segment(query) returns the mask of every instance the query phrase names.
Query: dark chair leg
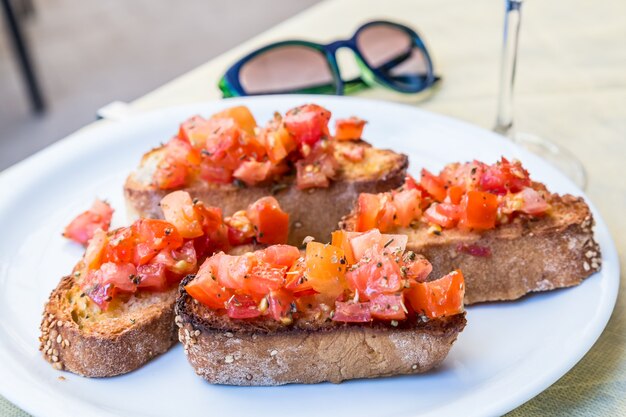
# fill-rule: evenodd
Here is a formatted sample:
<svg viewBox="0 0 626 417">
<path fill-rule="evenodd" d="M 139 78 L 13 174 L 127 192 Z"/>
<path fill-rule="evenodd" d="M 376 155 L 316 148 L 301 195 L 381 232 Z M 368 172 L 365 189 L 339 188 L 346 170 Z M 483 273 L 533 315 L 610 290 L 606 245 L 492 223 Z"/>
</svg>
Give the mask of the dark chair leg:
<svg viewBox="0 0 626 417">
<path fill-rule="evenodd" d="M 30 98 L 31 106 L 34 112 L 41 113 L 45 110 L 45 104 L 32 64 L 27 46 L 25 44 L 19 21 L 11 4 L 11 0 L 2 0 L 2 3 L 10 37 L 21 68 L 22 74 L 27 85 Z"/>
</svg>

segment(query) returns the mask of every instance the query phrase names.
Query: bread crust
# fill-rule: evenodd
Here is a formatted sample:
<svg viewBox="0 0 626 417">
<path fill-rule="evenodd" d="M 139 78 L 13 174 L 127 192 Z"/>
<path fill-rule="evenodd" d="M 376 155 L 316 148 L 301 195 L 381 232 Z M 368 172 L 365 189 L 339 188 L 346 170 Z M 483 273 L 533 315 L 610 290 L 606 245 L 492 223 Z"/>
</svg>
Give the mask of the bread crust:
<svg viewBox="0 0 626 417">
<path fill-rule="evenodd" d="M 68 298 L 70 292 L 76 284 L 71 276 L 65 276 L 52 292 L 45 306 L 41 325 L 40 348 L 46 360 L 50 362 L 55 369 L 66 370 L 87 377 L 107 377 L 127 373 L 138 368 L 153 358 L 165 352 L 177 342 L 177 329 L 174 323 L 174 306 L 176 295 L 175 289 L 157 296 L 159 301 L 150 308 L 141 310 L 143 313 L 128 317 L 127 324 L 113 323 L 105 319 L 88 330 L 80 327 L 73 315 Z"/>
<path fill-rule="evenodd" d="M 194 198 L 198 198 L 207 205 L 221 208 L 225 216 L 231 215 L 264 196 L 273 195 L 278 201 L 282 209 L 290 215 L 290 234 L 288 244 L 301 246 L 304 238 L 310 235 L 320 241 L 329 241 L 331 232 L 335 230 L 340 219 L 349 212 L 361 192 L 378 193 L 398 187 L 403 183 L 408 165 L 408 156 L 387 150 L 375 149 L 365 142 L 359 141 L 352 143 L 341 143 L 339 147 L 363 147 L 366 152 L 363 162 L 354 163 L 337 156 L 340 166 L 339 177 L 331 183 L 328 188 L 314 188 L 306 190 L 299 190 L 296 185 L 294 176 L 287 176 L 277 183 L 240 188 L 232 184 L 217 184 L 199 180 L 184 189 Z M 162 218 L 162 212 L 159 206 L 160 199 L 173 190 L 161 190 L 145 182 L 145 177 L 141 181 L 137 172 L 127 178 L 124 189 L 128 214 L 131 219 L 139 217 Z M 380 161 L 379 165 L 368 161 Z"/>
<path fill-rule="evenodd" d="M 179 328 L 179 338 L 184 346 L 184 351 L 191 365 L 199 376 L 211 383 L 218 384 L 252 386 L 268 386 L 298 383 L 340 382 L 346 380 L 360 378 L 372 378 L 425 372 L 439 366 L 445 358 L 455 340 L 466 324 L 465 313 L 445 318 L 422 322 L 417 319 L 400 323 L 398 327 L 378 322 L 363 324 L 342 324 L 330 321 L 315 325 L 295 322 L 293 326 L 282 326 L 271 320 L 232 320 L 223 316 L 219 317 L 212 311 L 193 300 L 183 288 L 188 279 L 181 283 L 176 308 L 176 322 Z"/>
<path fill-rule="evenodd" d="M 439 277 L 456 268 L 463 270 L 466 284 L 465 305 L 493 301 L 515 300 L 531 292 L 545 291 L 577 285 L 601 268 L 601 256 L 600 249 L 593 235 L 594 220 L 589 208 L 582 198 L 569 195 L 561 196 L 554 194 L 549 197 L 552 212 L 538 219 L 520 218 L 513 222 L 482 233 L 461 231 L 455 229 L 443 230 L 439 236 L 428 231 L 428 226 L 421 224 L 415 228 L 403 228 L 397 232 L 409 235 L 407 248 L 425 256 L 433 266 L 431 276 Z M 341 228 L 354 231 L 355 219 L 354 212 L 341 221 Z M 477 256 L 472 254 L 472 248 L 488 252 L 490 256 Z"/>
</svg>

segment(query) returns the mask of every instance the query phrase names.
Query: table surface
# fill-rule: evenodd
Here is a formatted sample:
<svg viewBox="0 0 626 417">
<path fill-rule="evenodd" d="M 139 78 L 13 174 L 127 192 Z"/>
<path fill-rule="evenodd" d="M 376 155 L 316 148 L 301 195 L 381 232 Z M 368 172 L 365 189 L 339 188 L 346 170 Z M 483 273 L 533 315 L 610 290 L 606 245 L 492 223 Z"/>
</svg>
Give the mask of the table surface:
<svg viewBox="0 0 626 417">
<path fill-rule="evenodd" d="M 596 2 L 585 0 L 526 1 L 523 12 L 515 101 L 517 130 L 535 133 L 566 147 L 584 163 L 589 177 L 587 194 L 599 209 L 610 229 L 618 249 L 623 277 L 626 266 L 626 182 L 620 172 L 626 152 L 626 2 L 619 0 Z M 495 121 L 496 100 L 504 7 L 502 1 L 490 0 L 457 1 L 399 0 L 328 0 L 294 17 L 131 103 L 131 110 L 139 112 L 174 105 L 221 98 L 216 83 L 226 68 L 244 54 L 266 43 L 282 39 L 304 38 L 322 42 L 349 37 L 360 24 L 375 19 L 387 19 L 402 22 L 417 29 L 425 39 L 433 56 L 437 72 L 443 75 L 444 81 L 439 91 L 426 101 L 419 102 L 410 97 L 400 97 L 376 88 L 359 95 L 373 98 L 411 102 L 423 109 L 452 116 L 489 129 Z M 567 374 L 541 394 L 512 412 L 510 416 L 545 416 L 626 415 L 626 298 L 622 284 L 616 308 L 606 329 L 591 351 Z M 0 416 L 22 416 L 27 415 L 0 397 Z M 90 129 L 110 121 L 99 121 L 83 128 Z M 340 61 L 351 58 L 342 53 Z"/>
</svg>

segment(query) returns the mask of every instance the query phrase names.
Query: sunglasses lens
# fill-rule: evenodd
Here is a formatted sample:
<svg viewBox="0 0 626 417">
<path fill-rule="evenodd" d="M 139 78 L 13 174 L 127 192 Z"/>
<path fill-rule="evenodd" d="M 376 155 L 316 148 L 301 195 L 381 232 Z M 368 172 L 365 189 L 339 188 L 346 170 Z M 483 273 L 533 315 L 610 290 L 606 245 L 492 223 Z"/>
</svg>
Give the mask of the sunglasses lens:
<svg viewBox="0 0 626 417">
<path fill-rule="evenodd" d="M 283 45 L 263 52 L 251 59 L 242 66 L 239 76 L 241 85 L 247 94 L 300 93 L 317 93 L 334 94 L 336 90 L 336 83 L 325 55 L 316 49 L 300 45 Z"/>
<path fill-rule="evenodd" d="M 417 91 L 425 87 L 430 65 L 422 50 L 415 46 L 412 36 L 407 32 L 395 26 L 382 24 L 368 26 L 359 33 L 357 40 L 357 45 L 367 65 L 371 68 L 378 71 L 380 75 L 392 84 L 409 91 Z"/>
</svg>

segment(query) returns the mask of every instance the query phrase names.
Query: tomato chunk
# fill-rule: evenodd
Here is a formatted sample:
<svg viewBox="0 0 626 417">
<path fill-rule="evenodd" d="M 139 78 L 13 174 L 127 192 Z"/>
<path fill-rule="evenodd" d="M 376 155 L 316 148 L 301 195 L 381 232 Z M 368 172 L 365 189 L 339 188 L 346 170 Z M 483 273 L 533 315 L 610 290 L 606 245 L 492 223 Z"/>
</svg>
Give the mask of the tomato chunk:
<svg viewBox="0 0 626 417">
<path fill-rule="evenodd" d="M 97 229 L 105 231 L 109 230 L 110 225 L 113 213 L 113 210 L 107 202 L 96 199 L 90 209 L 82 213 L 70 222 L 66 227 L 63 233 L 63 236 L 79 243 L 85 245 L 92 239 Z"/>
<path fill-rule="evenodd" d="M 322 107 L 314 104 L 308 104 L 289 110 L 286 114 L 283 120 L 285 127 L 294 138 L 298 144 L 311 146 L 323 138 L 329 136 L 328 123 L 331 116 L 330 112 Z"/>
<path fill-rule="evenodd" d="M 420 184 L 429 195 L 433 197 L 435 201 L 442 202 L 446 197 L 447 193 L 444 182 L 438 177 L 434 175 L 427 170 L 422 168 L 421 175 L 421 179 Z"/>
<path fill-rule="evenodd" d="M 415 311 L 431 319 L 444 316 L 448 316 L 457 314 L 463 312 L 463 300 L 465 289 L 463 275 L 459 269 L 441 278 L 433 281 L 413 284 L 410 289 L 406 294 L 408 300 Z"/>
<path fill-rule="evenodd" d="M 306 249 L 306 276 L 313 289 L 333 299 L 343 292 L 344 288 L 344 278 L 346 271 L 346 267 L 343 249 L 330 245 L 326 245 L 316 242 L 308 242 Z"/>
<path fill-rule="evenodd" d="M 256 232 L 256 238 L 258 242 L 268 244 L 275 244 L 286 243 L 289 231 L 289 215 L 281 209 L 277 201 L 274 197 L 263 197 L 254 203 L 248 208 L 247 212 Z"/>
<path fill-rule="evenodd" d="M 243 294 L 235 294 L 228 300 L 226 309 L 228 317 L 236 319 L 244 319 L 257 317 L 261 315 L 261 311 L 259 309 L 257 304 L 253 298 L 247 295 Z"/>
<path fill-rule="evenodd" d="M 392 294 L 388 295 L 384 294 L 379 294 L 372 298 L 370 304 L 370 312 L 372 317 L 383 320 L 402 320 L 406 319 L 406 307 L 404 306 L 402 294 Z"/>
<path fill-rule="evenodd" d="M 497 196 L 490 193 L 478 191 L 469 191 L 466 196 L 464 201 L 465 211 L 460 224 L 462 227 L 480 230 L 486 230 L 494 228 L 496 224 L 498 204 Z"/>
<path fill-rule="evenodd" d="M 372 318 L 370 310 L 370 303 L 368 302 L 357 303 L 353 302 L 336 302 L 335 307 L 335 311 L 332 320 L 339 322 L 370 322 Z"/>
<path fill-rule="evenodd" d="M 335 138 L 338 140 L 358 140 L 362 137 L 362 133 L 365 125 L 367 122 L 355 116 L 345 119 L 340 119 L 336 120 L 335 125 L 336 129 Z"/>
<path fill-rule="evenodd" d="M 193 238 L 201 236 L 203 232 L 200 214 L 195 210 L 193 202 L 189 193 L 182 191 L 175 191 L 167 195 L 161 199 L 160 205 L 164 215 L 165 220 L 173 224 L 183 238 Z"/>
<path fill-rule="evenodd" d="M 213 115 L 212 118 L 221 119 L 232 119 L 238 127 L 244 131 L 249 135 L 254 135 L 257 124 L 255 119 L 251 112 L 246 106 L 233 106 L 235 107 L 228 108 L 220 112 Z"/>
<path fill-rule="evenodd" d="M 231 292 L 218 283 L 213 263 L 207 260 L 200 268 L 194 279 L 185 286 L 185 289 L 192 297 L 208 307 L 217 309 L 221 308 L 225 308 L 225 304 L 231 296 Z"/>
</svg>

